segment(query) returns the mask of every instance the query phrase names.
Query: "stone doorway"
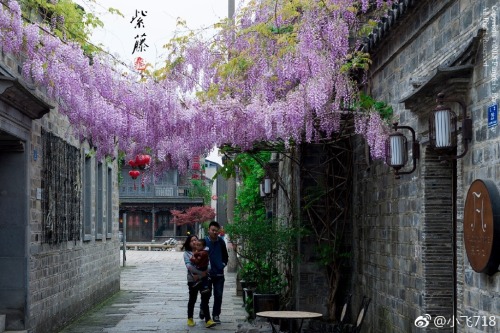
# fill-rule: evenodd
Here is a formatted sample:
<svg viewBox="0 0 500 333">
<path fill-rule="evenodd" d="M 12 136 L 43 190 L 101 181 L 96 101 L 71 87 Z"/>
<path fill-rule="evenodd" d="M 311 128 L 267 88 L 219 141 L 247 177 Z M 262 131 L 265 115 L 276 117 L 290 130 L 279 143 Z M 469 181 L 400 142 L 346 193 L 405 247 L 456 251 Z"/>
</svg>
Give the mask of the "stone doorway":
<svg viewBox="0 0 500 333">
<path fill-rule="evenodd" d="M 17 330 L 24 329 L 25 325 L 27 294 L 27 261 L 26 256 L 27 200 L 28 196 L 27 189 L 27 159 L 25 149 L 25 141 L 0 129 L 0 252 L 0 315 L 6 315 L 6 330 Z"/>
</svg>

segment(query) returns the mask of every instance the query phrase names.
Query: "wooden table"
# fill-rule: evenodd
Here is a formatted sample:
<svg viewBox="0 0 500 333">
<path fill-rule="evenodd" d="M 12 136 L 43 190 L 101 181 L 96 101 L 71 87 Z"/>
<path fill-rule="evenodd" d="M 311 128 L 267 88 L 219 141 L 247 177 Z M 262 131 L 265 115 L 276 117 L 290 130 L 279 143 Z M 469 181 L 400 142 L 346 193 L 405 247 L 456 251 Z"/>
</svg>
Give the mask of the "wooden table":
<svg viewBox="0 0 500 333">
<path fill-rule="evenodd" d="M 321 313 L 310 312 L 300 311 L 265 311 L 256 313 L 256 316 L 271 319 L 270 322 L 272 327 L 273 333 L 278 333 L 274 326 L 272 319 L 285 319 L 290 321 L 293 319 L 300 319 L 300 324 L 299 328 L 297 332 L 300 333 L 304 319 L 310 319 L 323 317 Z M 291 330 L 291 325 L 290 328 Z"/>
</svg>

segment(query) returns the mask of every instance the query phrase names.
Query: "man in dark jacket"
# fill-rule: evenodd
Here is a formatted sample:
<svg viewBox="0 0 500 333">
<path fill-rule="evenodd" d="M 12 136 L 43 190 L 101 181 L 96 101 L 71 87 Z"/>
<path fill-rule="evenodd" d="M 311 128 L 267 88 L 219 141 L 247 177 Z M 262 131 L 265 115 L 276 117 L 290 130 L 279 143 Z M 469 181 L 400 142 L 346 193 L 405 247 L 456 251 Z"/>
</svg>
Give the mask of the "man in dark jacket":
<svg viewBox="0 0 500 333">
<path fill-rule="evenodd" d="M 211 268 L 209 274 L 211 280 L 214 299 L 212 314 L 212 318 L 217 324 L 221 323 L 220 318 L 221 308 L 225 278 L 224 275 L 224 269 L 227 265 L 228 261 L 228 253 L 225 241 L 219 236 L 220 226 L 217 221 L 210 222 L 208 231 L 209 235 L 205 238 L 209 250 L 210 264 Z M 203 319 L 204 315 L 202 311 L 200 311 L 200 318 Z"/>
</svg>

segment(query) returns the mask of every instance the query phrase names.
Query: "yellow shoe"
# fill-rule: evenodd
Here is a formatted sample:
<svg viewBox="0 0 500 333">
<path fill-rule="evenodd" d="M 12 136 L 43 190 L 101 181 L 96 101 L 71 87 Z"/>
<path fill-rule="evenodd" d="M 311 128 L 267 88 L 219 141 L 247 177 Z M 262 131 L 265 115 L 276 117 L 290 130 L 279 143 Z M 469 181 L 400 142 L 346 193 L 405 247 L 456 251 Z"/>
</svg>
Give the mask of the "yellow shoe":
<svg viewBox="0 0 500 333">
<path fill-rule="evenodd" d="M 194 322 L 193 318 L 188 318 L 187 323 L 188 326 L 191 327 L 195 326 L 195 322 Z"/>
<path fill-rule="evenodd" d="M 216 326 L 217 324 L 212 320 L 208 320 L 205 325 L 206 328 L 210 328 Z"/>
</svg>

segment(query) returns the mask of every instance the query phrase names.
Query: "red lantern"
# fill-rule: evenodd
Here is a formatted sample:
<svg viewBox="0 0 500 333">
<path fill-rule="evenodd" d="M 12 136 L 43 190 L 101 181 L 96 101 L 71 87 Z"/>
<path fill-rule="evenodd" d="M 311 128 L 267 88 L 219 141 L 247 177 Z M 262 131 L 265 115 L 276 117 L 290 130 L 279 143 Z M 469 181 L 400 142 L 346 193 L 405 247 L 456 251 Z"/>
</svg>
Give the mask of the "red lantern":
<svg viewBox="0 0 500 333">
<path fill-rule="evenodd" d="M 150 162 L 151 158 L 149 155 L 140 154 L 136 156 L 135 162 L 139 169 L 143 170 Z"/>
<path fill-rule="evenodd" d="M 143 160 L 143 155 L 141 154 L 136 156 L 135 161 L 136 165 L 140 168 L 144 165 Z"/>
<path fill-rule="evenodd" d="M 129 174 L 131 177 L 131 178 L 135 180 L 138 176 L 139 178 L 140 172 L 137 170 L 131 170 L 130 169 Z"/>
<path fill-rule="evenodd" d="M 134 169 L 137 168 L 137 164 L 136 164 L 135 160 L 131 160 L 127 163 Z"/>
</svg>

